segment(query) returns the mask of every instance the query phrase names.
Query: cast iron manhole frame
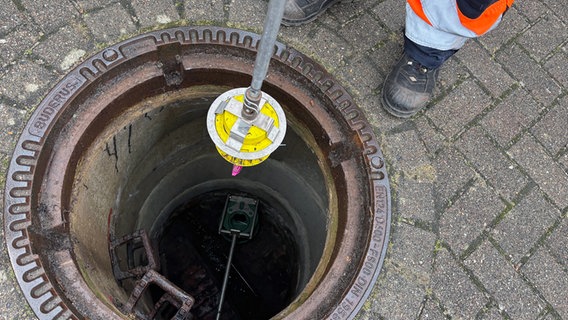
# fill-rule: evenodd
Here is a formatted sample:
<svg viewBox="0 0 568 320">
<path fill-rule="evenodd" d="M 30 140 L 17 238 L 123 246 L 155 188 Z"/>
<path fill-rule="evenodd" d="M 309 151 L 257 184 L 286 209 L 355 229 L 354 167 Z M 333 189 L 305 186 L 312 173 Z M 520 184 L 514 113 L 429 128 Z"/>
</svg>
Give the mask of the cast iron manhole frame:
<svg viewBox="0 0 568 320">
<path fill-rule="evenodd" d="M 65 218 L 65 210 L 61 208 L 42 208 L 31 202 L 34 176 L 42 150 L 52 127 L 64 109 L 70 105 L 78 94 L 106 72 L 129 60 L 152 51 L 165 44 L 186 45 L 190 44 L 211 45 L 229 48 L 236 47 L 255 53 L 260 35 L 236 29 L 208 26 L 204 27 L 178 27 L 143 34 L 111 46 L 92 56 L 66 75 L 47 95 L 33 113 L 18 141 L 8 169 L 4 201 L 4 237 L 15 275 L 26 299 L 39 319 L 81 319 L 75 308 L 68 306 L 65 299 L 59 296 L 57 279 L 53 279 L 45 270 L 40 257 L 32 245 L 29 234 L 34 214 L 41 214 L 42 210 L 61 210 L 61 220 Z M 371 232 L 364 257 L 360 264 L 357 275 L 352 282 L 348 291 L 327 315 L 328 319 L 349 319 L 354 317 L 369 295 L 382 267 L 387 249 L 391 217 L 391 204 L 390 189 L 384 159 L 372 128 L 345 89 L 326 71 L 311 59 L 281 43 L 277 43 L 273 59 L 295 70 L 306 78 L 330 99 L 360 142 L 368 176 L 368 187 L 372 209 Z M 175 85 L 182 81 L 178 64 L 161 66 L 168 85 Z M 64 253 L 58 258 L 63 263 L 73 261 L 71 254 Z"/>
</svg>

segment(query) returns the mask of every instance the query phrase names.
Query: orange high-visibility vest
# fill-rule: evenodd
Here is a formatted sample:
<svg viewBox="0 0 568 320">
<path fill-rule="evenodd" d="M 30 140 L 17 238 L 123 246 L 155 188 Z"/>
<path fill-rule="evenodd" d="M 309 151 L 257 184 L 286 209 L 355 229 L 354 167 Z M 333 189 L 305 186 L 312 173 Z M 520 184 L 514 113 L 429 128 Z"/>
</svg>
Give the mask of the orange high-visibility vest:
<svg viewBox="0 0 568 320">
<path fill-rule="evenodd" d="M 479 16 L 472 18 L 465 15 L 460 9 L 460 0 L 456 0 L 457 14 L 462 25 L 478 35 L 482 35 L 490 29 L 504 12 L 509 9 L 515 0 L 496 0 L 485 9 Z M 432 24 L 423 9 L 421 0 L 407 0 L 414 13 L 431 26 Z M 438 0 L 430 0 L 433 1 L 440 1 Z"/>
</svg>

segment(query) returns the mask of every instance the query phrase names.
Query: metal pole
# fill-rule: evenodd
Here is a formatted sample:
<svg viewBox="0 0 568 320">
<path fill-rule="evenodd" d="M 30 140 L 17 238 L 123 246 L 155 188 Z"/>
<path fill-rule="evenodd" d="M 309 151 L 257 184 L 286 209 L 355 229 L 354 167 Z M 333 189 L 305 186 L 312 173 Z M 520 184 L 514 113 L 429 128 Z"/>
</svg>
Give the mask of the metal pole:
<svg viewBox="0 0 568 320">
<path fill-rule="evenodd" d="M 242 114 L 243 118 L 250 120 L 255 118 L 259 111 L 259 105 L 261 98 L 261 87 L 267 73 L 270 60 L 272 56 L 276 39 L 284 11 L 286 0 L 270 0 L 265 18 L 263 32 L 256 57 L 251 85 L 245 92 L 245 100 Z"/>
<path fill-rule="evenodd" d="M 232 235 L 232 240 L 230 250 L 223 281 L 220 299 L 217 314 L 216 320 L 219 320 L 221 316 L 222 307 L 224 300 L 226 289 L 228 282 L 229 275 L 232 259 L 234 251 L 237 238 L 239 234 L 239 232 L 233 232 Z"/>
<path fill-rule="evenodd" d="M 265 19 L 263 32 L 255 62 L 251 87 L 252 90 L 260 91 L 263 81 L 266 76 L 270 60 L 273 54 L 274 46 L 279 29 L 284 10 L 285 1 L 281 0 L 270 0 L 268 7 L 267 14 Z"/>
</svg>

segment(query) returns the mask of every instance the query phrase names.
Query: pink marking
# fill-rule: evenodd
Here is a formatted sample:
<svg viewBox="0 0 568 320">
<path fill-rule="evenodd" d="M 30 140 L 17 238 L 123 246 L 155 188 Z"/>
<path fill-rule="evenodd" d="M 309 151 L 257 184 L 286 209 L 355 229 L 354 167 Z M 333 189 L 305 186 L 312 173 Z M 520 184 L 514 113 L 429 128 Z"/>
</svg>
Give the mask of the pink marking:
<svg viewBox="0 0 568 320">
<path fill-rule="evenodd" d="M 234 165 L 233 166 L 232 171 L 232 175 L 233 177 L 238 175 L 241 171 L 243 167 L 242 166 Z"/>
</svg>

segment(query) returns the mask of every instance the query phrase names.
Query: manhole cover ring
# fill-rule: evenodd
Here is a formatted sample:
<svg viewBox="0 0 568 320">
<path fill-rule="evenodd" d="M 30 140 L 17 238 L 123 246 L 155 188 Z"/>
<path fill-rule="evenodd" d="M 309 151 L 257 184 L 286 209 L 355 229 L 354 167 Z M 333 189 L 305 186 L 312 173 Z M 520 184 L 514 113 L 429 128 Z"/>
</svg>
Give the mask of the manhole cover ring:
<svg viewBox="0 0 568 320">
<path fill-rule="evenodd" d="M 206 54 L 227 54 L 234 50 L 244 51 L 253 57 L 260 35 L 240 30 L 216 27 L 184 27 L 157 31 L 135 37 L 105 49 L 87 60 L 68 74 L 51 90 L 32 115 L 19 140 L 11 160 L 6 181 L 4 211 L 4 226 L 5 238 L 11 262 L 18 282 L 30 306 L 40 319 L 82 319 L 81 308 L 99 308 L 102 317 L 119 318 L 113 310 L 96 298 L 79 308 L 73 305 L 73 298 L 62 296 L 65 290 L 54 276 L 45 271 L 50 268 L 42 257 L 42 243 L 30 241 L 29 233 L 39 234 L 34 228 L 65 228 L 65 210 L 55 205 L 51 207 L 38 206 L 36 194 L 44 188 L 35 174 L 57 166 L 47 161 L 50 146 L 46 143 L 53 128 L 77 97 L 93 83 L 104 78 L 106 73 L 141 56 L 161 50 L 163 55 L 172 55 L 171 61 L 176 61 L 180 64 L 158 65 L 168 85 L 174 87 L 184 81 L 179 69 L 183 59 L 183 49 L 212 51 Z M 347 92 L 321 66 L 297 51 L 277 42 L 277 49 L 273 58 L 281 65 L 295 71 L 300 82 L 304 82 L 330 101 L 334 108 L 334 116 L 339 117 L 351 130 L 358 149 L 349 151 L 359 152 L 366 172 L 365 181 L 359 181 L 367 190 L 366 216 L 369 227 L 360 261 L 354 262 L 347 256 L 335 259 L 330 265 L 319 287 L 286 314 L 287 319 L 307 319 L 316 314 L 326 314 L 329 319 L 352 319 L 366 300 L 379 274 L 386 252 L 391 215 L 390 190 L 384 160 L 372 128 Z M 342 274 L 334 274 L 336 264 L 358 264 L 357 269 L 337 300 L 322 304 L 326 299 L 326 286 L 340 279 Z M 73 263 L 73 255 L 68 252 L 61 252 L 60 261 L 64 262 L 70 277 L 75 276 L 79 287 L 89 290 Z M 56 218 L 51 225 L 34 226 L 34 216 L 51 213 Z M 336 159 L 329 159 L 333 166 L 341 166 L 344 160 L 340 156 Z M 343 145 L 332 145 L 329 149 L 342 149 Z M 305 107 L 310 108 L 310 101 L 301 101 Z M 241 71 L 250 73 L 251 65 Z M 361 247 L 361 244 L 351 244 L 352 248 Z M 327 305 L 325 310 L 321 310 L 321 305 Z M 270 73 L 266 83 L 271 82 Z M 347 242 L 354 240 L 341 238 Z"/>
</svg>

